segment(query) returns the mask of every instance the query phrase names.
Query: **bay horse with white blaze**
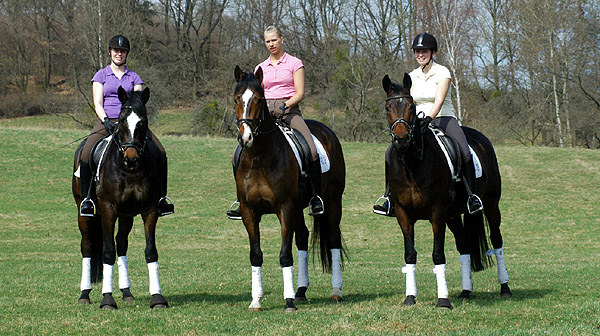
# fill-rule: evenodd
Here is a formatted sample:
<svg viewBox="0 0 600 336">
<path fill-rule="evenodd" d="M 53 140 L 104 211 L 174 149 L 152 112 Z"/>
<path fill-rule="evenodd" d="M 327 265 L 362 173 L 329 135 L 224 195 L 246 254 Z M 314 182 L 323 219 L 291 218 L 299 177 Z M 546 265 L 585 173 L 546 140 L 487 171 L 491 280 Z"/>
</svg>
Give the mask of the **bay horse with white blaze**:
<svg viewBox="0 0 600 336">
<path fill-rule="evenodd" d="M 309 233 L 304 220 L 303 209 L 306 208 L 312 195 L 308 187 L 310 183 L 306 177 L 301 176 L 301 169 L 287 140 L 268 110 L 262 85 L 263 72 L 259 66 L 255 74 L 243 72 L 237 65 L 234 72 L 237 83 L 234 93 L 238 132 L 238 142 L 243 149 L 240 156 L 235 178 L 242 219 L 248 233 L 250 245 L 250 260 L 252 268 L 252 301 L 248 310 L 255 311 L 261 310 L 261 300 L 263 293 L 261 267 L 264 259 L 260 246 L 259 224 L 263 214 L 274 214 L 278 217 L 281 227 L 282 241 L 279 258 L 284 280 L 285 311 L 296 311 L 294 300 L 303 300 L 309 283 L 308 272 L 308 255 Z M 340 225 L 342 213 L 342 196 L 345 186 L 345 164 L 340 142 L 332 131 L 321 123 L 311 120 L 305 120 L 312 134 L 323 144 L 330 162 L 330 169 L 322 175 L 322 196 L 325 212 L 321 215 L 315 216 L 312 240 L 313 248 L 319 248 L 323 269 L 332 272 L 332 301 L 342 301 L 342 291 L 341 261 L 343 253 Z M 294 294 L 292 243 L 295 234 L 298 251 L 298 291 Z"/>
<path fill-rule="evenodd" d="M 482 133 L 470 128 L 462 126 L 469 144 L 479 159 L 482 167 L 482 177 L 477 179 L 477 189 L 482 201 L 489 229 L 489 237 L 494 249 L 489 251 L 483 215 L 481 211 L 470 215 L 467 210 L 467 192 L 463 185 L 455 185 L 446 158 L 433 134 L 429 128 L 422 130 L 416 111 L 416 106 L 410 93 L 412 83 L 409 75 L 405 73 L 402 86 L 392 82 L 387 75 L 382 79 L 383 88 L 387 95 L 385 106 L 392 141 L 386 154 L 385 172 L 397 220 L 403 234 L 406 266 L 402 270 L 406 275 L 406 296 L 405 305 L 413 305 L 417 294 L 415 275 L 417 256 L 414 238 L 414 223 L 420 219 L 429 220 L 432 226 L 434 238 L 433 251 L 434 272 L 437 279 L 438 307 L 451 308 L 445 275 L 445 260 L 444 247 L 446 224 L 454 234 L 462 268 L 462 284 L 463 290 L 459 297 L 468 298 L 472 290 L 471 269 L 478 272 L 491 264 L 488 255 L 495 255 L 498 273 L 498 279 L 501 285 L 501 296 L 512 296 L 508 284 L 508 275 L 504 264 L 503 242 L 500 230 L 501 216 L 498 205 L 501 194 L 501 180 L 496 156 L 491 143 Z M 464 227 L 461 217 L 464 213 Z"/>
<path fill-rule="evenodd" d="M 152 296 L 150 308 L 165 308 L 169 305 L 161 293 L 158 275 L 158 256 L 155 239 L 156 224 L 159 216 L 158 203 L 161 195 L 157 160 L 166 164 L 166 157 L 161 157 L 155 146 L 147 136 L 148 128 L 148 120 L 145 104 L 149 98 L 149 88 L 145 89 L 141 92 L 132 92 L 129 98 L 123 88 L 119 87 L 118 96 L 122 106 L 118 121 L 118 128 L 109 138 L 97 180 L 92 186 L 92 191 L 97 195 L 98 213 L 95 217 L 77 216 L 81 235 L 82 271 L 80 304 L 90 304 L 89 294 L 92 289 L 92 283 L 103 279 L 102 290 L 103 297 L 100 307 L 106 309 L 116 309 L 117 305 L 112 295 L 113 266 L 117 255 L 119 286 L 123 294 L 123 300 L 127 302 L 135 301 L 130 290 L 127 263 L 128 235 L 132 229 L 134 216 L 141 214 L 143 220 L 146 243 L 145 256 L 149 273 L 149 291 Z M 79 210 L 81 199 L 79 177 L 74 173 L 72 184 L 72 191 Z M 74 171 L 78 170 L 78 164 L 83 142 L 75 153 Z M 117 217 L 119 221 L 115 247 L 114 231 Z"/>
</svg>

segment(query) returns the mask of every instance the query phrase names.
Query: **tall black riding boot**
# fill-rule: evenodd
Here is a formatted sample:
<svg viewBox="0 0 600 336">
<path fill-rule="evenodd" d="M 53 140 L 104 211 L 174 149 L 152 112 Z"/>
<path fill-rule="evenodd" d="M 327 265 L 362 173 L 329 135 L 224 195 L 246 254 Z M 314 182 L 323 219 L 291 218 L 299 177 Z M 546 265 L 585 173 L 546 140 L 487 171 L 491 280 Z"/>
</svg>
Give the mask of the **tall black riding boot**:
<svg viewBox="0 0 600 336">
<path fill-rule="evenodd" d="M 239 200 L 236 200 L 236 201 L 232 203 L 230 207 L 226 213 L 229 219 L 236 220 L 240 220 L 242 219 L 240 207 Z M 238 144 L 238 147 L 236 147 L 236 150 L 232 164 L 234 180 L 235 180 L 236 175 L 242 148 Z"/>
<path fill-rule="evenodd" d="M 318 157 L 316 160 L 309 162 L 308 171 L 310 178 L 312 186 L 313 196 L 310 201 L 310 208 L 309 215 L 315 216 L 324 214 L 324 206 L 322 198 L 320 197 L 321 193 L 321 165 Z"/>
<path fill-rule="evenodd" d="M 88 194 L 91 182 L 92 177 L 92 173 L 90 169 L 89 164 L 81 160 L 79 161 L 80 169 L 80 190 L 82 201 L 80 205 L 80 215 L 86 217 L 92 217 L 96 214 L 96 210 L 94 202 L 90 199 Z"/>
<path fill-rule="evenodd" d="M 161 187 L 161 193 L 162 197 L 159 199 L 158 206 L 159 216 L 169 215 L 174 213 L 174 205 L 169 197 L 166 196 L 167 192 L 168 167 L 166 156 L 165 159 L 159 162 L 159 176 Z"/>
<path fill-rule="evenodd" d="M 475 176 L 475 168 L 472 159 L 465 163 L 463 178 L 465 178 L 469 190 L 467 190 L 469 196 L 467 202 L 467 209 L 470 214 L 478 213 L 476 212 L 483 210 L 483 205 L 481 199 L 476 195 L 477 191 L 477 182 Z"/>
</svg>

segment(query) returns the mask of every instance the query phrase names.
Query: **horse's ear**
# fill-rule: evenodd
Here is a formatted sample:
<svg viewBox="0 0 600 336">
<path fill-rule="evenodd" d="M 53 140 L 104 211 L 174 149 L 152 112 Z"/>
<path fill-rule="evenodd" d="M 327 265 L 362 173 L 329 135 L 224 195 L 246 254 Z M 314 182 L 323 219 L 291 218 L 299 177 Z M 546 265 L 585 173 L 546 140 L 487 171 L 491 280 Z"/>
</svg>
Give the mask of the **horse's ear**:
<svg viewBox="0 0 600 336">
<path fill-rule="evenodd" d="M 122 86 L 119 86 L 118 91 L 118 96 L 119 100 L 123 105 L 128 99 L 128 97 L 126 92 L 125 89 L 122 88 Z"/>
<path fill-rule="evenodd" d="M 239 82 L 241 79 L 244 73 L 243 72 L 239 66 L 240 65 L 236 65 L 234 72 L 234 75 L 236 82 Z"/>
<path fill-rule="evenodd" d="M 263 76 L 263 71 L 261 67 L 259 66 L 256 71 L 254 75 L 261 84 L 262 84 Z"/>
<path fill-rule="evenodd" d="M 382 80 L 382 85 L 385 92 L 388 93 L 392 91 L 393 87 L 391 80 L 387 74 L 386 74 Z"/>
<path fill-rule="evenodd" d="M 405 89 L 409 91 L 412 85 L 412 81 L 410 75 L 408 73 L 404 73 L 403 84 L 404 89 Z"/>
<path fill-rule="evenodd" d="M 142 91 L 141 98 L 141 99 L 144 105 L 146 104 L 149 99 L 150 91 L 148 87 L 147 87 Z"/>
</svg>

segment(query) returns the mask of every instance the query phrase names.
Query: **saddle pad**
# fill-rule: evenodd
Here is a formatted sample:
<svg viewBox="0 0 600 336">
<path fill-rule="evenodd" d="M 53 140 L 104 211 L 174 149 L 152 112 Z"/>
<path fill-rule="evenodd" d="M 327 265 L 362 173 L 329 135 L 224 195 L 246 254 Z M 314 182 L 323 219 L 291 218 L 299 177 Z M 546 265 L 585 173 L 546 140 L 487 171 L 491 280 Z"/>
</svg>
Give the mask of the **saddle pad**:
<svg viewBox="0 0 600 336">
<path fill-rule="evenodd" d="M 440 148 L 444 154 L 452 177 L 452 178 L 457 181 L 461 179 L 458 175 L 447 150 L 440 137 L 445 135 L 441 130 L 437 129 L 430 129 L 434 134 Z M 475 178 L 481 178 L 482 174 L 482 167 L 479 159 L 477 155 L 469 144 L 469 150 L 472 156 L 473 164 L 475 168 Z"/>
<path fill-rule="evenodd" d="M 99 179 L 100 168 L 102 165 L 103 159 L 105 154 L 108 147 L 108 145 L 102 148 L 102 151 L 99 157 L 99 160 L 94 178 L 97 182 Z M 79 164 L 74 174 L 75 177 L 80 178 L 80 167 Z M 99 142 L 102 141 L 109 143 L 112 138 L 112 135 L 109 136 L 103 139 L 99 140 Z M 94 151 L 97 147 L 95 145 L 93 149 Z"/>
<path fill-rule="evenodd" d="M 330 162 L 326 152 L 323 146 L 319 140 L 312 134 L 311 135 L 314 143 L 318 154 L 320 159 L 321 169 L 322 174 L 330 170 Z M 300 168 L 302 169 L 302 163 L 300 154 L 299 150 L 296 146 L 293 141 L 287 133 L 282 130 L 283 133 L 290 146 L 293 151 Z"/>
</svg>

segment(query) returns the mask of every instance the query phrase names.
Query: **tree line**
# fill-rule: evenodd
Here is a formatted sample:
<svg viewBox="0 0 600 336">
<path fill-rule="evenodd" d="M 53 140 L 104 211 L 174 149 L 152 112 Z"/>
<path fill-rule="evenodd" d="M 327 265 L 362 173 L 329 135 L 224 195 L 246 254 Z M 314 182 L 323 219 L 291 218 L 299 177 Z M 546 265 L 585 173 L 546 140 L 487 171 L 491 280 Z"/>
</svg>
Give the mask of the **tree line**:
<svg viewBox="0 0 600 336">
<path fill-rule="evenodd" d="M 138 73 L 152 92 L 150 105 L 154 110 L 185 107 L 194 110 L 189 129 L 192 134 L 230 135 L 235 129 L 232 110 L 233 70 L 236 64 L 248 72 L 268 56 L 261 34 L 268 25 L 276 25 L 284 32 L 284 50 L 304 60 L 306 72 L 306 98 L 301 107 L 304 113 L 331 126 L 341 138 L 351 141 L 387 141 L 381 80 L 386 73 L 396 81 L 417 66 L 410 48 L 414 36 L 424 31 L 434 34 L 439 42 L 438 62 L 448 67 L 453 75 L 453 101 L 458 118 L 463 124 L 479 129 L 496 142 L 509 142 L 530 145 L 600 147 L 600 4 L 598 0 L 310 0 L 103 0 L 0 0 L 0 117 L 12 117 L 42 113 L 66 113 L 79 123 L 89 125 L 93 120 L 90 80 L 95 72 L 109 62 L 107 43 L 111 36 L 122 33 L 130 39 L 132 46 L 127 65 Z"/>
</svg>

